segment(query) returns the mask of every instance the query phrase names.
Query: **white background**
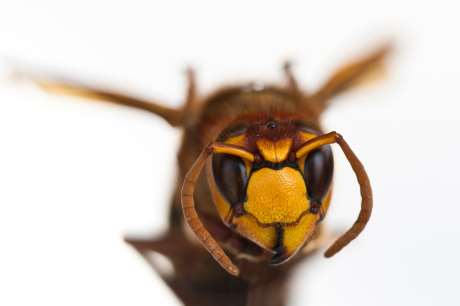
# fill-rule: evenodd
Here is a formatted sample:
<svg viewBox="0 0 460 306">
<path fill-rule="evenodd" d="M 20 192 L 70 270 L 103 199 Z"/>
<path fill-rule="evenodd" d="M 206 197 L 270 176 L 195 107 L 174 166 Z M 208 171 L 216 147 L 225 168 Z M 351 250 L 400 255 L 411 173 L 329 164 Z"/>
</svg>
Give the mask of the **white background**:
<svg viewBox="0 0 460 306">
<path fill-rule="evenodd" d="M 375 211 L 368 228 L 362 236 L 336 257 L 327 261 L 320 255 L 299 270 L 291 291 L 292 305 L 459 305 L 458 284 L 460 250 L 459 243 L 459 123 L 460 20 L 455 2 L 389 1 L 304 1 L 273 4 L 266 1 L 233 1 L 226 4 L 200 1 L 137 2 L 55 1 L 4 1 L 0 2 L 0 125 L 0 305 L 179 305 L 174 296 L 133 250 L 123 243 L 121 236 L 127 233 L 149 234 L 165 228 L 166 209 L 174 180 L 175 153 L 180 133 L 150 114 L 111 105 L 48 95 L 29 84 L 17 84 L 8 79 L 8 63 L 19 62 L 34 67 L 42 67 L 82 80 L 177 105 L 181 103 L 185 87 L 183 70 L 189 63 L 197 68 L 201 92 L 205 94 L 217 86 L 230 82 L 254 80 L 281 82 L 280 63 L 288 57 L 296 61 L 295 71 L 305 88 L 314 89 L 341 63 L 383 40 L 393 38 L 397 44 L 397 51 L 391 59 L 388 80 L 382 84 L 339 97 L 323 118 L 327 130 L 337 130 L 345 136 L 367 167 L 375 191 Z M 337 149 L 336 184 L 335 195 L 326 223 L 338 231 L 352 224 L 359 208 L 358 188 L 352 173 Z"/>
</svg>

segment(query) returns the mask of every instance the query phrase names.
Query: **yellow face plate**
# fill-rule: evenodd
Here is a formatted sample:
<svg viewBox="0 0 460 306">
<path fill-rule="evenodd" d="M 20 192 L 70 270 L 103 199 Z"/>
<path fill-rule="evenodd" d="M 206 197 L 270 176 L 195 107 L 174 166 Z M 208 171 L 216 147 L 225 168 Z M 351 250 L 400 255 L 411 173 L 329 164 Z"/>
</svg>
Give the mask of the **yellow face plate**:
<svg viewBox="0 0 460 306">
<path fill-rule="evenodd" d="M 300 218 L 301 214 L 309 209 L 309 204 L 307 198 L 307 192 L 304 180 L 300 172 L 290 167 L 285 167 L 279 170 L 264 168 L 254 172 L 250 177 L 247 189 L 247 201 L 244 206 L 245 210 L 256 218 L 259 223 L 266 224 L 281 223 L 283 224 L 296 222 Z"/>
</svg>

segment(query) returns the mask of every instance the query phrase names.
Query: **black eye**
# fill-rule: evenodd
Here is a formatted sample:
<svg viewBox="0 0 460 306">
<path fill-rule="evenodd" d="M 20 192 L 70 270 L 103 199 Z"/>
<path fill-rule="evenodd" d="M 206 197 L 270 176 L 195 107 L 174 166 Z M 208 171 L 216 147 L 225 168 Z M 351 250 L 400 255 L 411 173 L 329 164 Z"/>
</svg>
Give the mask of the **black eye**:
<svg viewBox="0 0 460 306">
<path fill-rule="evenodd" d="M 307 189 L 309 198 L 317 201 L 321 201 L 327 193 L 331 184 L 333 173 L 333 162 L 332 151 L 330 146 L 323 146 L 309 153 L 305 161 L 304 168 L 304 177 L 307 185 Z"/>
<path fill-rule="evenodd" d="M 214 154 L 212 161 L 213 174 L 217 185 L 220 191 L 231 205 L 244 202 L 246 185 L 248 180 L 244 163 L 240 158 L 231 155 L 223 154 Z"/>
</svg>

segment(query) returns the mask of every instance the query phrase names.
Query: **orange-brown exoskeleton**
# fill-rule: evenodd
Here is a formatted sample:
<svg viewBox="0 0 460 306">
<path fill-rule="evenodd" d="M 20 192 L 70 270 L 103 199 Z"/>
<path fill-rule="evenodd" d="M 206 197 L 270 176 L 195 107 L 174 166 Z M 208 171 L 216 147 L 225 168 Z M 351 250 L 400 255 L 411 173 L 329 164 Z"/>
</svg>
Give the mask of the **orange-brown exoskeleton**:
<svg viewBox="0 0 460 306">
<path fill-rule="evenodd" d="M 369 180 L 363 166 L 342 136 L 335 132 L 324 133 L 320 123 L 321 115 L 332 98 L 353 87 L 381 66 L 389 50 L 387 45 L 340 69 L 319 89 L 311 94 L 303 91 L 297 83 L 288 64 L 283 67 L 288 85 L 278 86 L 251 84 L 223 88 L 203 98 L 197 94 L 193 71 L 188 72 L 189 85 L 185 103 L 182 108 L 174 109 L 158 103 L 81 85 L 47 78 L 35 78 L 36 82 L 47 90 L 116 103 L 148 111 L 163 118 L 172 126 L 184 129 L 182 143 L 178 157 L 179 177 L 170 208 L 170 226 L 164 235 L 146 240 L 125 238 L 156 269 L 155 265 L 148 257 L 149 252 L 157 252 L 169 258 L 174 268 L 173 275 L 160 274 L 164 280 L 186 305 L 241 305 L 260 306 L 281 305 L 285 303 L 285 288 L 290 271 L 315 248 L 320 245 L 321 233 L 320 223 L 326 215 L 331 198 L 331 185 L 333 170 L 332 144 L 338 144 L 354 171 L 361 191 L 361 210 L 354 225 L 326 250 L 326 258 L 336 254 L 363 230 L 370 217 L 372 208 L 372 193 Z"/>
</svg>

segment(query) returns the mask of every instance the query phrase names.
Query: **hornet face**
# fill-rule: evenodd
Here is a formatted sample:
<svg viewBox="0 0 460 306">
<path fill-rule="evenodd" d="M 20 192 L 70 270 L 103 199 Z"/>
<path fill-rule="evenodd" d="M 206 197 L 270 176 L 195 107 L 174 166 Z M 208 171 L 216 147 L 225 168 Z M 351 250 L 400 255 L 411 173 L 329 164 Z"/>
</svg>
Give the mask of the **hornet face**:
<svg viewBox="0 0 460 306">
<path fill-rule="evenodd" d="M 303 123 L 291 121 L 279 121 L 271 119 L 264 122 L 248 125 L 238 125 L 224 131 L 219 138 L 220 142 L 251 153 L 253 160 L 246 158 L 244 154 L 215 153 L 209 162 L 208 173 L 208 181 L 216 208 L 223 222 L 244 237 L 252 241 L 262 248 L 272 253 L 271 263 L 278 264 L 290 258 L 305 245 L 326 213 L 330 200 L 333 169 L 333 160 L 331 148 L 327 145 L 299 154 L 299 150 L 305 142 L 318 136 L 320 132 L 312 129 Z"/>
</svg>

